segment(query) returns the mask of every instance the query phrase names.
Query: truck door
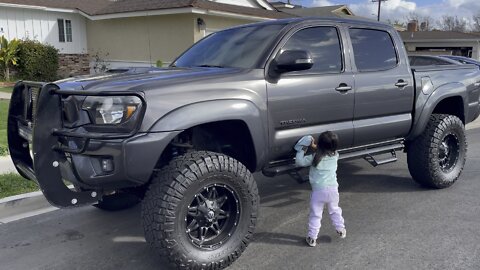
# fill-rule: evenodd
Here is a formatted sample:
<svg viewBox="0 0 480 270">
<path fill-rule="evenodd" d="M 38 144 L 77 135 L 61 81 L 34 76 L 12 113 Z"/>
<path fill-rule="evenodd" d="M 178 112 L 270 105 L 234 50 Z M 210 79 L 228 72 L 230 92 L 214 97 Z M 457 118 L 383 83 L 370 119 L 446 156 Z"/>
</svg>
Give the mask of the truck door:
<svg viewBox="0 0 480 270">
<path fill-rule="evenodd" d="M 413 85 L 413 80 L 405 52 L 400 39 L 396 33 L 392 33 L 387 29 L 383 30 L 364 28 L 349 28 L 349 34 L 353 52 L 355 79 L 355 104 L 353 125 L 355 129 L 354 145 L 356 146 L 390 139 L 401 138 L 407 135 L 411 127 L 414 92 Z M 394 40 L 398 41 L 395 47 Z"/>
<path fill-rule="evenodd" d="M 316 136 L 322 132 L 328 130 L 337 132 L 339 136 L 341 147 L 350 147 L 353 142 L 353 109 L 354 105 L 353 78 L 350 64 L 345 61 L 344 46 L 341 36 L 341 29 L 333 26 L 327 26 L 301 27 L 294 30 L 281 43 L 277 55 L 287 50 L 306 50 L 313 56 L 314 65 L 311 69 L 302 71 L 288 72 L 281 74 L 278 80 L 267 82 L 268 108 L 269 115 L 270 161 L 291 155 L 293 146 L 300 137 L 310 134 Z"/>
</svg>

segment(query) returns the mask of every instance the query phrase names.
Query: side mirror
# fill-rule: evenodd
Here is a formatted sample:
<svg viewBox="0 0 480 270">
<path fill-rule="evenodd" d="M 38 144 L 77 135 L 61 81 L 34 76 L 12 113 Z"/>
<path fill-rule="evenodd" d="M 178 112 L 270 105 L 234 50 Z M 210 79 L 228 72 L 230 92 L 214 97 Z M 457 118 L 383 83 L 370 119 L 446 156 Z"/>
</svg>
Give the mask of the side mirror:
<svg viewBox="0 0 480 270">
<path fill-rule="evenodd" d="M 306 70 L 311 69 L 314 63 L 313 59 L 311 55 L 308 51 L 300 50 L 288 50 L 283 52 L 277 56 L 275 60 L 276 68 L 275 68 L 278 73 L 282 73 L 286 72 Z"/>
</svg>

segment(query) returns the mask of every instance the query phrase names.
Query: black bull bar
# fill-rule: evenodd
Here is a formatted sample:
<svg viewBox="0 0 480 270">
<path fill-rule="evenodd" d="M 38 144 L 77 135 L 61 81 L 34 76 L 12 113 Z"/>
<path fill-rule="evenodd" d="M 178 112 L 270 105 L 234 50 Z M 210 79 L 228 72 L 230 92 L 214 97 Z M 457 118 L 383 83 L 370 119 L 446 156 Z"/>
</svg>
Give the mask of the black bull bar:
<svg viewBox="0 0 480 270">
<path fill-rule="evenodd" d="M 101 199 L 103 191 L 90 187 L 86 189 L 78 189 L 73 190 L 66 186 L 64 180 L 70 180 L 63 177 L 61 167 L 66 164 L 72 168 L 65 153 L 81 153 L 87 146 L 90 139 L 107 139 L 126 138 L 132 136 L 139 128 L 128 134 L 88 134 L 79 135 L 64 129 L 62 125 L 62 96 L 77 95 L 83 95 L 106 96 L 120 94 L 127 94 L 139 96 L 143 103 L 145 102 L 143 97 L 133 93 L 110 92 L 106 93 L 85 93 L 85 91 L 72 91 L 60 90 L 56 84 L 23 81 L 16 84 L 12 93 L 10 104 L 7 129 L 9 150 L 13 162 L 18 172 L 24 177 L 33 181 L 37 182 L 46 199 L 53 205 L 59 207 L 71 207 L 95 203 Z M 59 137 L 82 137 L 86 140 L 82 149 L 70 149 L 63 147 L 59 141 Z"/>
</svg>

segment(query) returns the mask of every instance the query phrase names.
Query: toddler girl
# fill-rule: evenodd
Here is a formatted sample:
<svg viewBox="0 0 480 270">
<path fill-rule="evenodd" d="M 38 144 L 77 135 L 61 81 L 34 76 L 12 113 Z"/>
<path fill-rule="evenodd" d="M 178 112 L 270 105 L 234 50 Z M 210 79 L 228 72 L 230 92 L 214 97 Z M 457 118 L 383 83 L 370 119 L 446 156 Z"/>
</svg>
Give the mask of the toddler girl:
<svg viewBox="0 0 480 270">
<path fill-rule="evenodd" d="M 346 231 L 342 215 L 342 211 L 339 205 L 339 199 L 338 186 L 336 174 L 338 157 L 337 149 L 338 143 L 338 136 L 332 132 L 328 131 L 319 135 L 318 141 L 316 144 L 312 136 L 306 136 L 299 140 L 295 147 L 297 151 L 296 158 L 296 164 L 303 167 L 310 166 L 309 178 L 312 188 L 308 229 L 308 234 L 305 241 L 312 247 L 316 245 L 316 241 L 321 225 L 322 212 L 325 204 L 327 205 L 331 220 L 336 229 L 338 235 L 342 238 L 346 238 Z M 308 149 L 315 150 L 314 154 L 305 155 Z"/>
</svg>

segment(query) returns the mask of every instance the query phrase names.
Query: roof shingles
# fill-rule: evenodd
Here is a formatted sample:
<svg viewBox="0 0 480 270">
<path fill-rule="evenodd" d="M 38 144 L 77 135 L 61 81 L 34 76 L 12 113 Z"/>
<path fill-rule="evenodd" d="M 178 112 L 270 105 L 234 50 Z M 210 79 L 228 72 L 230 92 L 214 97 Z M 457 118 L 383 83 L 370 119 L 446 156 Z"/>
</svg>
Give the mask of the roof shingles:
<svg viewBox="0 0 480 270">
<path fill-rule="evenodd" d="M 267 10 L 259 8 L 253 8 L 213 2 L 206 0 L 122 0 L 118 0 L 114 1 L 110 0 L 0 0 L 1 3 L 20 5 L 35 6 L 65 9 L 74 9 L 79 10 L 91 16 L 98 15 L 104 15 L 120 13 L 157 10 L 189 7 L 233 13 L 266 18 L 286 18 L 292 16 L 281 12 Z"/>
</svg>

